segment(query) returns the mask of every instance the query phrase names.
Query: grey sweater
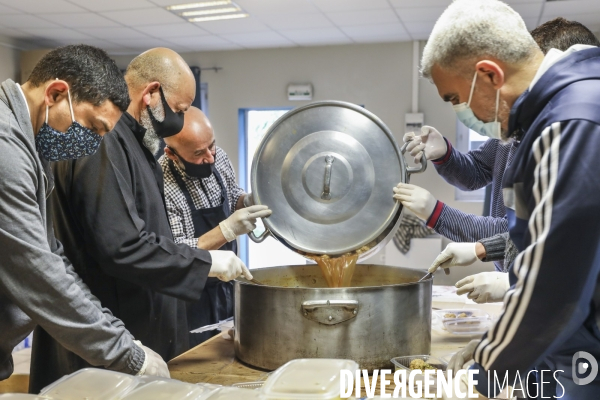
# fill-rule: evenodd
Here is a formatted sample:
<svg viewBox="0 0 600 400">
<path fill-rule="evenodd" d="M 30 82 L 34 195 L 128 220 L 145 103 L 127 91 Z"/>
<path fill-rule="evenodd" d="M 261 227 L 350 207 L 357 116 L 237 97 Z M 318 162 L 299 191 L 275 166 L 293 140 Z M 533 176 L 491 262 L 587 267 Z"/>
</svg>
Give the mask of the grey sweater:
<svg viewBox="0 0 600 400">
<path fill-rule="evenodd" d="M 61 344 L 94 365 L 132 374 L 140 370 L 144 360 L 144 351 L 133 343 L 134 339 L 120 320 L 104 309 L 75 272 L 71 264 L 63 254 L 62 246 L 54 237 L 52 221 L 47 214 L 46 200 L 53 187 L 53 179 L 48 163 L 40 159 L 35 147 L 34 134 L 25 101 L 16 84 L 10 79 L 0 85 L 0 380 L 8 378 L 13 372 L 12 349 L 31 332 L 36 325 L 40 325 Z"/>
<path fill-rule="evenodd" d="M 519 253 L 518 250 L 510 238 L 509 233 L 506 232 L 487 238 L 478 241 L 483 244 L 486 251 L 486 256 L 482 261 L 488 262 L 491 261 L 504 261 L 504 272 L 507 272 L 509 267 L 514 261 Z"/>
</svg>

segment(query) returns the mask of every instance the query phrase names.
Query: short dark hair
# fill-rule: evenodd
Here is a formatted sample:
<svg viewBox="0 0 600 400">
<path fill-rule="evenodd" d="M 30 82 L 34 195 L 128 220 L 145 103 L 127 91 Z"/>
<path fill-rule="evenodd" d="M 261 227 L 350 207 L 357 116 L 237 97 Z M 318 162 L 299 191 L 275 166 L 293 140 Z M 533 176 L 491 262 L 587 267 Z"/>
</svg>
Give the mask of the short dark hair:
<svg viewBox="0 0 600 400">
<path fill-rule="evenodd" d="M 543 24 L 534 29 L 531 34 L 545 55 L 551 48 L 555 48 L 559 50 L 564 51 L 576 44 L 580 44 L 596 46 L 600 46 L 600 42 L 596 36 L 585 26 L 579 22 L 566 20 L 560 16 Z"/>
<path fill-rule="evenodd" d="M 50 80 L 59 79 L 66 81 L 69 85 L 72 98 L 77 102 L 89 102 L 96 106 L 100 105 L 106 100 L 112 101 L 123 113 L 128 107 L 130 102 L 127 86 L 122 73 L 114 62 L 104 50 L 92 46 L 80 44 L 81 45 L 70 45 L 56 48 L 48 53 L 37 63 L 28 79 L 29 83 L 36 87 Z"/>
</svg>

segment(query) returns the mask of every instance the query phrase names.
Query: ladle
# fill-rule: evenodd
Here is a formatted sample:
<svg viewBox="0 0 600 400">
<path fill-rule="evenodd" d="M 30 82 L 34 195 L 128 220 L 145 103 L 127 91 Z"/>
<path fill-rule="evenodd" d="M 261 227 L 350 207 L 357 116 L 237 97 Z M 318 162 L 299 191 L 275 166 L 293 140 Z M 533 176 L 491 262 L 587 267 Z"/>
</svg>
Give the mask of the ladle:
<svg viewBox="0 0 600 400">
<path fill-rule="evenodd" d="M 427 273 L 427 274 L 417 281 L 418 282 L 420 282 L 429 278 L 433 276 L 434 275 L 430 272 Z"/>
<path fill-rule="evenodd" d="M 419 280 L 416 282 L 420 282 L 433 276 L 433 273 L 430 272 L 424 276 Z M 449 268 L 443 268 L 445 275 L 449 275 L 450 273 Z"/>
</svg>

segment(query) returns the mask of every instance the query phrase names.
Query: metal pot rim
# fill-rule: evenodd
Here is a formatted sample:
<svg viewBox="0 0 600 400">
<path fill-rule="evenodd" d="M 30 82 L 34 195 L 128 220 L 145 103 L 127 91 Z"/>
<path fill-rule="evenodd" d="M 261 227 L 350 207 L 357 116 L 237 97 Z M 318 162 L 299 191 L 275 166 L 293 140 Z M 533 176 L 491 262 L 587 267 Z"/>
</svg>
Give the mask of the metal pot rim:
<svg viewBox="0 0 600 400">
<path fill-rule="evenodd" d="M 434 278 L 431 277 L 419 282 L 414 282 L 398 284 L 388 284 L 373 286 L 361 286 L 339 287 L 323 287 L 319 288 L 307 287 L 289 287 L 285 286 L 265 285 L 258 285 L 251 282 L 245 280 L 235 279 L 234 282 L 243 285 L 254 286 L 258 287 L 265 288 L 292 290 L 309 290 L 313 291 L 320 290 L 335 290 L 346 291 L 354 289 L 355 290 L 372 289 L 394 287 L 399 287 L 410 286 L 427 283 Z"/>
<path fill-rule="evenodd" d="M 356 286 L 331 288 L 327 287 L 322 287 L 318 288 L 312 287 L 295 287 L 271 285 L 258 285 L 247 280 L 241 277 L 235 279 L 234 282 L 243 285 L 262 287 L 264 288 L 298 290 L 333 290 L 346 291 L 352 289 L 358 290 L 367 289 L 375 289 L 384 287 L 403 287 L 427 283 L 433 280 L 433 275 L 428 278 L 421 281 L 418 281 L 421 277 L 417 278 L 417 281 L 407 283 L 389 284 L 385 284 L 373 286 Z M 262 268 L 259 270 L 267 270 L 276 269 L 284 267 L 301 267 L 304 265 L 283 265 L 281 266 L 277 266 Z M 384 266 L 385 267 L 396 268 L 405 270 L 409 268 L 401 267 Z M 413 271 L 423 273 L 422 277 L 427 275 L 425 271 L 415 270 Z M 357 266 L 365 266 L 370 264 L 357 264 Z M 306 264 L 309 265 L 316 265 L 314 264 Z"/>
</svg>

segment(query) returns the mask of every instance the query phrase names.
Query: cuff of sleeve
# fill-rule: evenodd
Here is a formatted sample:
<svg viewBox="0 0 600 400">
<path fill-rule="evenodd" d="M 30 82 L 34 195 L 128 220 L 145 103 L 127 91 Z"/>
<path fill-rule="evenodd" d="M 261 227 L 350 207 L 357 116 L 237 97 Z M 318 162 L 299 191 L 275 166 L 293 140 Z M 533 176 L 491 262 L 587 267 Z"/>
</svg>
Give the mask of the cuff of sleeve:
<svg viewBox="0 0 600 400">
<path fill-rule="evenodd" d="M 130 343 L 131 345 L 130 350 L 127 354 L 127 358 L 125 363 L 120 367 L 116 365 L 111 365 L 107 367 L 108 369 L 127 374 L 134 375 L 138 375 L 145 367 L 146 362 L 146 358 L 145 351 L 141 348 L 141 344 L 139 341 L 131 340 Z"/>
<path fill-rule="evenodd" d="M 452 146 L 450 142 L 444 137 L 447 146 L 447 150 L 446 154 L 442 157 L 438 159 L 434 160 L 432 160 L 432 163 L 436 165 L 440 165 L 446 163 L 449 159 L 451 155 L 452 151 Z"/>
<path fill-rule="evenodd" d="M 434 228 L 442 212 L 444 205 L 444 203 L 438 200 L 431 215 L 427 221 L 426 223 L 427 227 L 432 228 Z"/>
<path fill-rule="evenodd" d="M 486 257 L 481 260 L 485 262 L 496 261 L 503 261 L 505 256 L 505 252 L 506 242 L 504 237 L 500 236 L 493 236 L 493 237 L 482 239 L 478 241 L 484 246 L 486 253 Z"/>
<path fill-rule="evenodd" d="M 148 364 L 148 357 L 147 357 L 145 352 L 141 346 L 142 346 L 142 344 L 139 340 L 135 340 L 134 342 L 137 346 L 136 347 L 140 350 L 141 350 L 144 356 L 144 359 L 142 365 L 139 370 L 136 374 L 136 376 L 139 376 L 144 374 Z"/>
</svg>

